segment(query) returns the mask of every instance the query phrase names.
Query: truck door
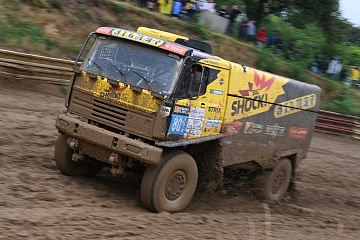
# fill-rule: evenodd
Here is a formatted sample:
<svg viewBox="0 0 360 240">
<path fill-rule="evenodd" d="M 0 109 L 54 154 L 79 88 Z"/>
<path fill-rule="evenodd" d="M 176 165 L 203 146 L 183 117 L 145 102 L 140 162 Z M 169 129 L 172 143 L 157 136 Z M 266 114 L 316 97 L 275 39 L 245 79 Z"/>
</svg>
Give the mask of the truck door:
<svg viewBox="0 0 360 240">
<path fill-rule="evenodd" d="M 192 63 L 188 70 L 188 72 L 184 74 L 183 83 L 179 90 L 180 92 L 186 92 L 186 99 L 182 99 L 175 102 L 171 123 L 170 124 L 168 133 L 178 135 L 188 139 L 214 135 L 220 132 L 225 110 L 225 100 L 227 81 L 224 79 L 228 79 L 228 71 L 218 68 L 211 67 L 197 63 Z"/>
<path fill-rule="evenodd" d="M 203 74 L 202 79 L 202 84 L 200 88 L 200 93 L 198 98 L 191 100 L 191 105 L 202 110 L 202 124 L 200 136 L 202 137 L 207 136 L 214 135 L 220 133 L 225 111 L 225 106 L 227 83 L 226 79 L 228 79 L 228 71 L 220 68 L 216 68 L 212 66 L 201 65 Z"/>
</svg>

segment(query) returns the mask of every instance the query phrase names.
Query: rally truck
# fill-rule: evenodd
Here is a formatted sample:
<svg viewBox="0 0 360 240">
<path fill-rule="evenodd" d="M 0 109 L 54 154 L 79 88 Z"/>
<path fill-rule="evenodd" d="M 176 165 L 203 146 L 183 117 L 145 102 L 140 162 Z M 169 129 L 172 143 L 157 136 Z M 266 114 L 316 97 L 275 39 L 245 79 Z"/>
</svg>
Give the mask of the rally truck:
<svg viewBox="0 0 360 240">
<path fill-rule="evenodd" d="M 155 212 L 165 211 L 172 212 L 183 211 L 192 199 L 196 189 L 215 190 L 223 185 L 224 169 L 240 169 L 255 170 L 254 189 L 267 201 L 279 201 L 285 196 L 300 161 L 305 158 L 314 130 L 321 92 L 319 87 L 262 71 L 243 65 L 228 61 L 213 55 L 211 47 L 208 43 L 158 30 L 141 27 L 134 31 L 110 27 L 101 27 L 90 33 L 77 57 L 65 99 L 66 110 L 57 116 L 56 127 L 60 134 L 55 146 L 55 161 L 58 168 L 63 174 L 73 176 L 94 176 L 106 166 L 113 175 L 137 179 L 140 184 L 140 198 L 145 208 Z"/>
</svg>

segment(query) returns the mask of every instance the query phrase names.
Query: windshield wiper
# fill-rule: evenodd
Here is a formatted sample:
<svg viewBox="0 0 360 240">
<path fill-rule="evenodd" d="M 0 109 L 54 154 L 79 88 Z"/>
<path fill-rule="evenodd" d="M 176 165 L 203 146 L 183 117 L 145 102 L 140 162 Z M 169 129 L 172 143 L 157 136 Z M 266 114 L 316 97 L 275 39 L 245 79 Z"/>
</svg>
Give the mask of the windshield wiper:
<svg viewBox="0 0 360 240">
<path fill-rule="evenodd" d="M 145 82 L 148 87 L 151 92 L 152 90 L 150 86 L 151 82 L 144 77 L 144 76 L 132 69 L 130 69 L 130 70 L 140 77 L 141 77 L 144 82 Z M 141 79 L 140 81 L 135 85 L 139 85 L 141 83 Z"/>
<path fill-rule="evenodd" d="M 118 72 L 121 76 L 123 81 L 124 81 L 125 85 L 129 85 L 128 84 L 126 81 L 126 77 L 127 77 L 116 65 L 109 61 L 109 65 L 110 63 Z"/>
<path fill-rule="evenodd" d="M 103 71 L 103 70 L 96 62 L 89 58 L 87 59 L 90 60 L 99 70 Z"/>
</svg>

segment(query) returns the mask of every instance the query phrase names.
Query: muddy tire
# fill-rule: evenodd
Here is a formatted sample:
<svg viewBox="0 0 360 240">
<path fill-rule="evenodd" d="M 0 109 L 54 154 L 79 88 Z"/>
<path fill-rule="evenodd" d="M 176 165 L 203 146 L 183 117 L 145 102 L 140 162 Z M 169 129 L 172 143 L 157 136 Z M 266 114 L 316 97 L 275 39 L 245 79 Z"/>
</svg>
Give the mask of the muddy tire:
<svg viewBox="0 0 360 240">
<path fill-rule="evenodd" d="M 262 199 L 275 202 L 279 202 L 285 195 L 289 186 L 291 179 L 292 168 L 290 160 L 286 158 L 283 158 L 274 169 L 270 170 L 266 170 L 258 174 L 255 180 L 255 187 L 257 195 Z"/>
<path fill-rule="evenodd" d="M 155 212 L 167 211 L 168 212 L 178 212 L 184 210 L 191 200 L 194 194 L 197 185 L 198 175 L 198 169 L 195 160 L 188 154 L 182 151 L 170 151 L 172 152 L 165 153 L 162 162 L 157 166 L 151 166 L 147 167 L 142 180 L 141 187 L 141 199 L 144 206 L 149 210 Z"/>
<path fill-rule="evenodd" d="M 64 134 L 59 136 L 55 145 L 55 161 L 56 165 L 61 172 L 65 175 L 72 176 L 95 176 L 104 167 L 100 164 L 92 164 L 88 162 L 92 160 L 90 157 L 85 157 L 88 158 L 81 162 L 76 162 L 72 161 L 72 155 L 75 151 L 69 147 L 67 143 L 68 135 Z"/>
</svg>

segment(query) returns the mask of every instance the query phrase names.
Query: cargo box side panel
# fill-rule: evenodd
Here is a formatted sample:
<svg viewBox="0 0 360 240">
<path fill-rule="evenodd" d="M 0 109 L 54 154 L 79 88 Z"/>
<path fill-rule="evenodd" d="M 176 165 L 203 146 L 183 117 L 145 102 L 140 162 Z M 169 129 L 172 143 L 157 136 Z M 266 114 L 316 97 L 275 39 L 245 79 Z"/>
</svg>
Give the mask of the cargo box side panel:
<svg viewBox="0 0 360 240">
<path fill-rule="evenodd" d="M 311 140 L 316 120 L 316 113 L 319 107 L 320 93 L 320 89 L 316 86 L 296 81 L 268 73 L 249 68 L 243 69 L 237 68 L 241 71 L 232 71 L 224 123 L 222 129 L 222 133 L 226 136 L 222 139 L 223 153 L 223 157 L 225 166 L 236 165 L 240 163 L 251 161 L 255 161 L 266 167 L 271 167 L 271 160 L 280 157 L 296 154 L 300 160 L 305 156 Z"/>
</svg>

